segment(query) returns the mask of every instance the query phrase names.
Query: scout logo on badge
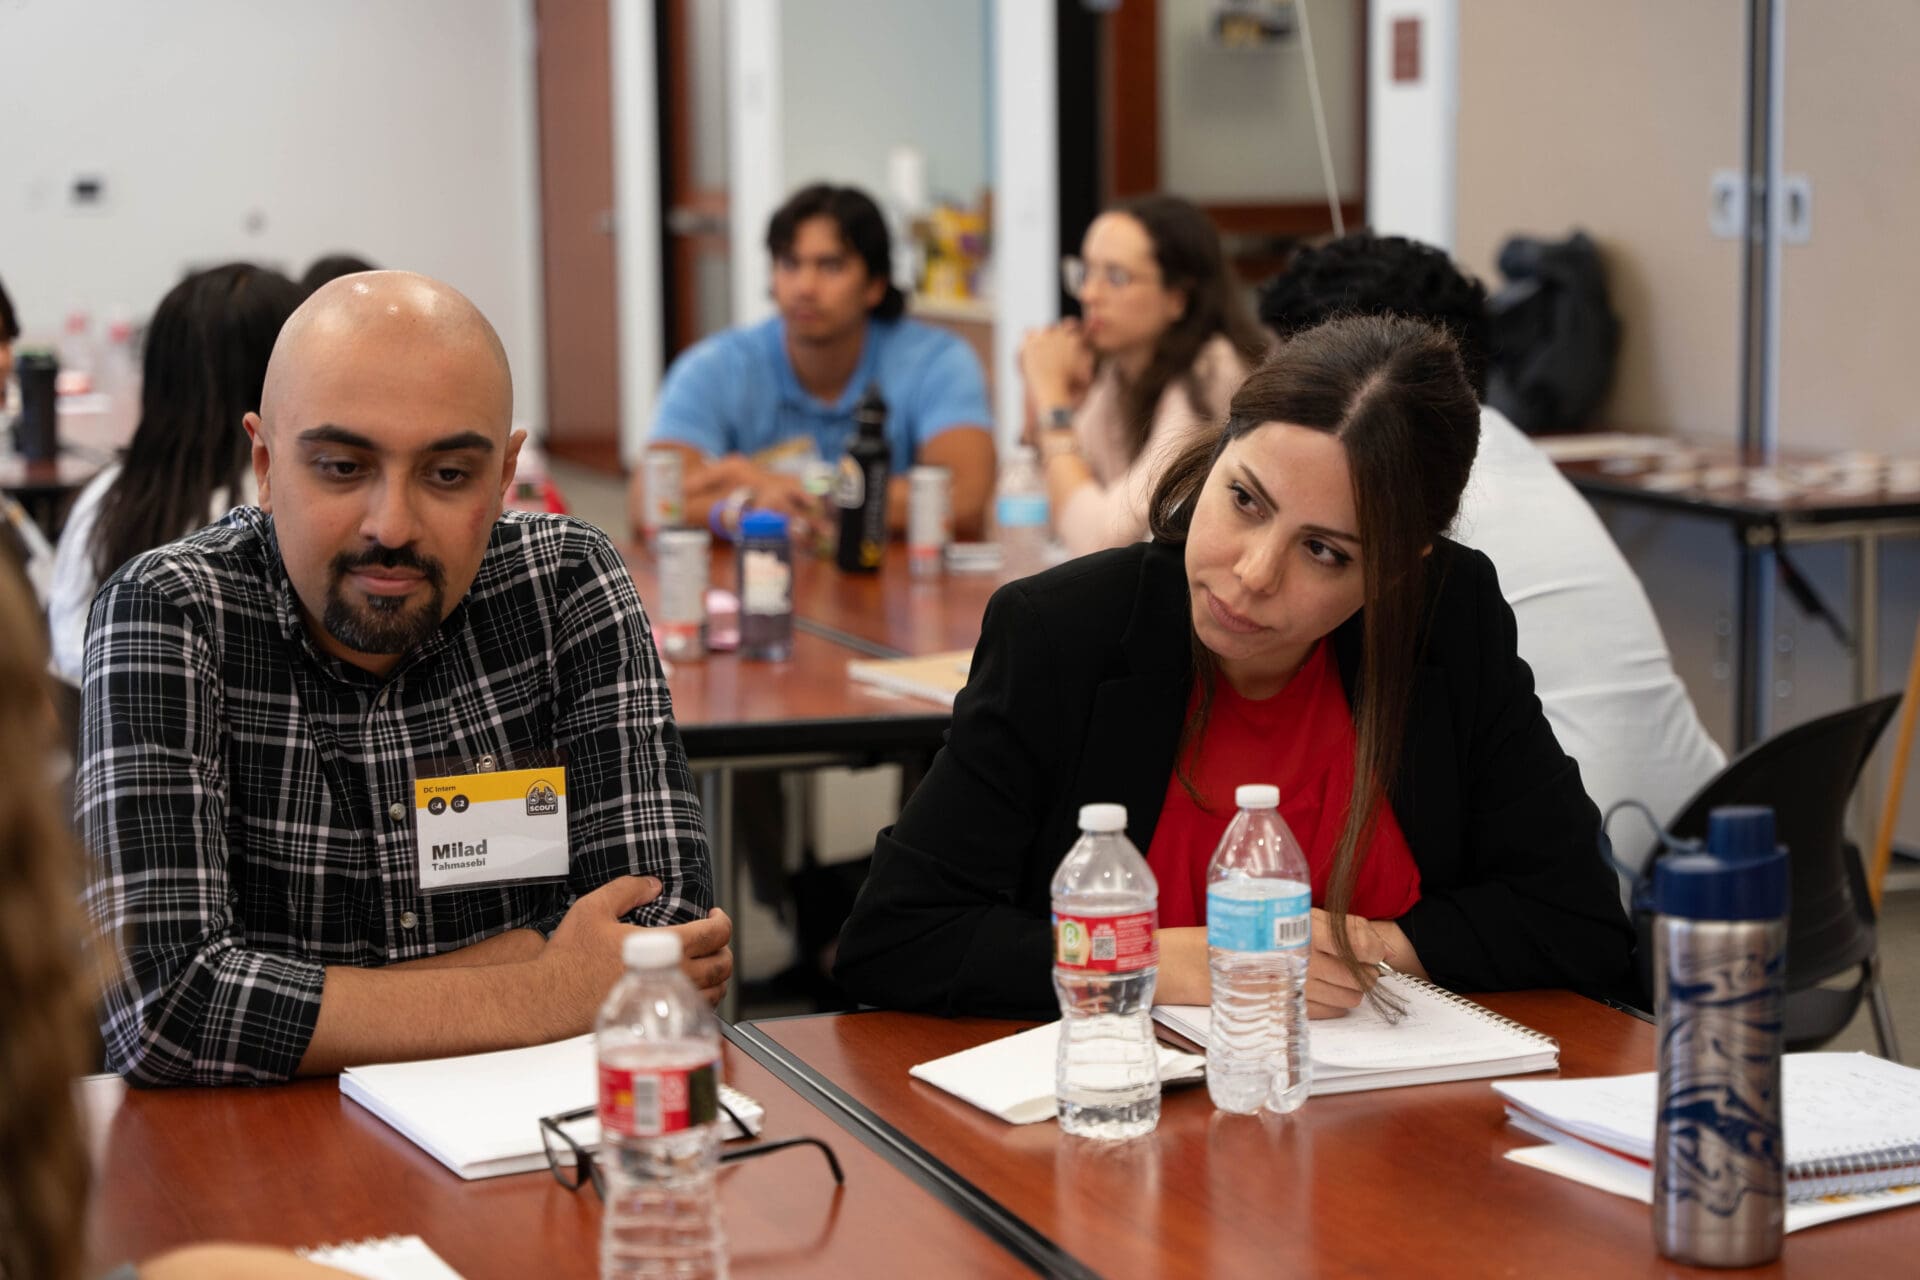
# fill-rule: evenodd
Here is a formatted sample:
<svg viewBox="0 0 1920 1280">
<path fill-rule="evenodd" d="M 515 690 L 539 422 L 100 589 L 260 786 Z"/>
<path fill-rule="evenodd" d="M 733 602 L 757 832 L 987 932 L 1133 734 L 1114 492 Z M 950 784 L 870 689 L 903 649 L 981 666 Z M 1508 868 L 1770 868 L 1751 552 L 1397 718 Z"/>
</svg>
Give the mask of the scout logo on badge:
<svg viewBox="0 0 1920 1280">
<path fill-rule="evenodd" d="M 1084 925 L 1075 919 L 1056 920 L 1056 963 L 1070 967 L 1079 967 L 1088 963 L 1089 937 Z"/>
<path fill-rule="evenodd" d="M 559 803 L 557 794 L 552 784 L 543 778 L 535 781 L 528 789 L 525 802 L 526 812 L 529 816 L 550 815 L 558 812 Z"/>
</svg>

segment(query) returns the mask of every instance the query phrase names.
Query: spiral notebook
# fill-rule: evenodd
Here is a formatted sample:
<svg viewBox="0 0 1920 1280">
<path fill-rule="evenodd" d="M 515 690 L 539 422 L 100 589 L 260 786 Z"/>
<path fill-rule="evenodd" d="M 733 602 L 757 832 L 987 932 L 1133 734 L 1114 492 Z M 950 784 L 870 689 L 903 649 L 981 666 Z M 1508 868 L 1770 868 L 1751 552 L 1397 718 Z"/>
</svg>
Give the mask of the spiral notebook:
<svg viewBox="0 0 1920 1280">
<path fill-rule="evenodd" d="M 1862 1053 L 1785 1054 L 1782 1061 L 1783 1122 L 1789 1199 L 1802 1200 L 1920 1184 L 1920 1070 Z M 1650 1072 L 1627 1076 L 1547 1081 L 1503 1081 L 1493 1086 L 1507 1103 L 1509 1121 L 1524 1131 L 1559 1143 L 1581 1143 L 1644 1166 L 1651 1160 L 1656 1128 L 1657 1076 Z"/>
<path fill-rule="evenodd" d="M 1380 984 L 1403 1003 L 1405 1012 L 1392 1020 L 1367 1001 L 1343 1017 L 1311 1021 L 1308 1039 L 1312 1068 L 1312 1094 L 1320 1095 L 1529 1073 L 1557 1067 L 1557 1041 L 1411 974 L 1389 973 Z M 1210 1031 L 1210 1011 L 1206 1006 L 1158 1005 L 1152 1014 L 1163 1026 L 1205 1048 Z"/>
</svg>

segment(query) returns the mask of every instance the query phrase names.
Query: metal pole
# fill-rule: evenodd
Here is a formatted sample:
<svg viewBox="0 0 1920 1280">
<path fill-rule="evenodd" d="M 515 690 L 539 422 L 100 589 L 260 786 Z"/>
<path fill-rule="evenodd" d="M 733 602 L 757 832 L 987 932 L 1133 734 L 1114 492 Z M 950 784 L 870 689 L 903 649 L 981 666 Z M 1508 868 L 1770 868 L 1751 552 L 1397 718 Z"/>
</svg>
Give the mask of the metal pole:
<svg viewBox="0 0 1920 1280">
<path fill-rule="evenodd" d="M 1747 188 L 1745 230 L 1740 280 L 1739 407 L 1739 439 L 1747 462 L 1771 461 L 1770 431 L 1773 409 L 1772 381 L 1769 363 L 1771 324 L 1770 306 L 1777 231 L 1773 214 L 1772 177 L 1778 165 L 1775 153 L 1776 0 L 1749 0 L 1748 9 L 1744 128 L 1744 168 Z"/>
</svg>

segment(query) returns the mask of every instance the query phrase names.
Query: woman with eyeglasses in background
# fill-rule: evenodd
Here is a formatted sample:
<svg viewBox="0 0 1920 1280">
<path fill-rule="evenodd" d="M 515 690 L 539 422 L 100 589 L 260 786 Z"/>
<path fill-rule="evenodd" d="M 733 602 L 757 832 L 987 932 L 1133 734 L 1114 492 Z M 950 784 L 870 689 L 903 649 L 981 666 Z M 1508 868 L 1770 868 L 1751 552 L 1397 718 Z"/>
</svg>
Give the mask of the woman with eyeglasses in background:
<svg viewBox="0 0 1920 1280">
<path fill-rule="evenodd" d="M 1094 220 L 1084 238 L 1080 254 L 1062 260 L 1064 286 L 1079 299 L 1082 315 L 1027 334 L 1019 353 L 1032 434 L 1039 447 L 1056 535 L 1074 555 L 1137 541 L 1146 535 L 1148 499 L 1162 470 L 1199 429 L 1217 426 L 1234 391 L 1269 345 L 1224 259 L 1218 234 L 1206 216 L 1188 201 L 1165 194 L 1122 201 Z"/>
</svg>

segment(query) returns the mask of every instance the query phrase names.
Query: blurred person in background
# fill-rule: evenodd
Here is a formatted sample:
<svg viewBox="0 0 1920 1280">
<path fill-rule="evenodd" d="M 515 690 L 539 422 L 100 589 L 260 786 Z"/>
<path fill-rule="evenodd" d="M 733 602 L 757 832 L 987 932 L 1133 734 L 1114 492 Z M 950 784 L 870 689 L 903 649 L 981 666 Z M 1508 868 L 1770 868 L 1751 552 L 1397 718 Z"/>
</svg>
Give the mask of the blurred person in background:
<svg viewBox="0 0 1920 1280">
<path fill-rule="evenodd" d="M 994 480 L 995 458 L 983 373 L 973 351 L 957 336 L 905 316 L 905 297 L 893 283 L 890 233 L 876 203 L 858 188 L 815 184 L 798 190 L 771 218 L 765 243 L 772 258 L 771 291 L 779 315 L 758 324 L 710 335 L 676 358 L 662 383 L 648 444 L 682 454 L 686 519 L 691 525 L 734 524 L 745 506 L 779 511 L 804 528 L 828 518 L 822 498 L 807 491 L 800 472 L 811 459 L 837 464 L 855 428 L 854 410 L 870 386 L 886 401 L 886 436 L 893 454 L 887 501 L 889 531 L 905 531 L 909 467 L 942 466 L 951 474 L 951 510 L 956 537 L 979 537 Z M 636 469 L 629 503 L 635 530 L 642 526 L 644 472 Z"/>
<path fill-rule="evenodd" d="M 0 790 L 0 1150 L 9 1153 L 0 1163 L 0 1276 L 12 1280 L 78 1280 L 87 1275 L 85 1232 L 90 1175 L 87 1141 L 74 1081 L 98 1066 L 91 1014 L 98 987 L 88 969 L 87 934 L 77 905 L 82 858 L 57 810 L 53 789 L 33 784 L 50 769 L 54 724 L 45 672 L 45 650 L 34 627 L 36 611 L 18 575 L 0 565 L 0 769 L 14 784 Z M 346 1275 L 269 1248 L 203 1244 L 174 1251 L 140 1265 L 126 1264 L 108 1273 L 105 1280 L 322 1280 Z"/>
<path fill-rule="evenodd" d="M 244 416 L 258 408 L 268 360 L 282 325 L 305 295 L 281 273 L 246 263 L 234 263 L 191 274 L 162 299 L 147 330 L 139 423 L 123 459 L 90 482 L 77 497 L 59 541 L 48 605 L 55 670 L 76 686 L 81 680 L 88 611 L 98 585 L 135 555 L 175 539 L 255 499 Z"/>
<path fill-rule="evenodd" d="M 359 256 L 348 253 L 334 253 L 317 258 L 308 268 L 299 283 L 303 297 L 310 295 L 322 286 L 341 276 L 377 270 L 376 265 Z"/>
<path fill-rule="evenodd" d="M 1139 540 L 1147 535 L 1149 497 L 1164 467 L 1200 430 L 1219 426 L 1233 392 L 1269 346 L 1226 263 L 1217 231 L 1198 207 L 1176 196 L 1152 195 L 1121 202 L 1094 220 L 1083 239 L 1081 253 L 1063 260 L 1063 283 L 1081 302 L 1082 315 L 1027 334 L 1018 356 L 1034 437 L 1041 451 L 1055 534 L 1074 556 Z"/>
<path fill-rule="evenodd" d="M 13 347 L 20 335 L 18 320 L 10 298 L 5 290 L 4 285 L 0 285 L 0 408 L 4 408 L 7 401 L 6 388 L 12 377 L 13 369 Z"/>
</svg>

